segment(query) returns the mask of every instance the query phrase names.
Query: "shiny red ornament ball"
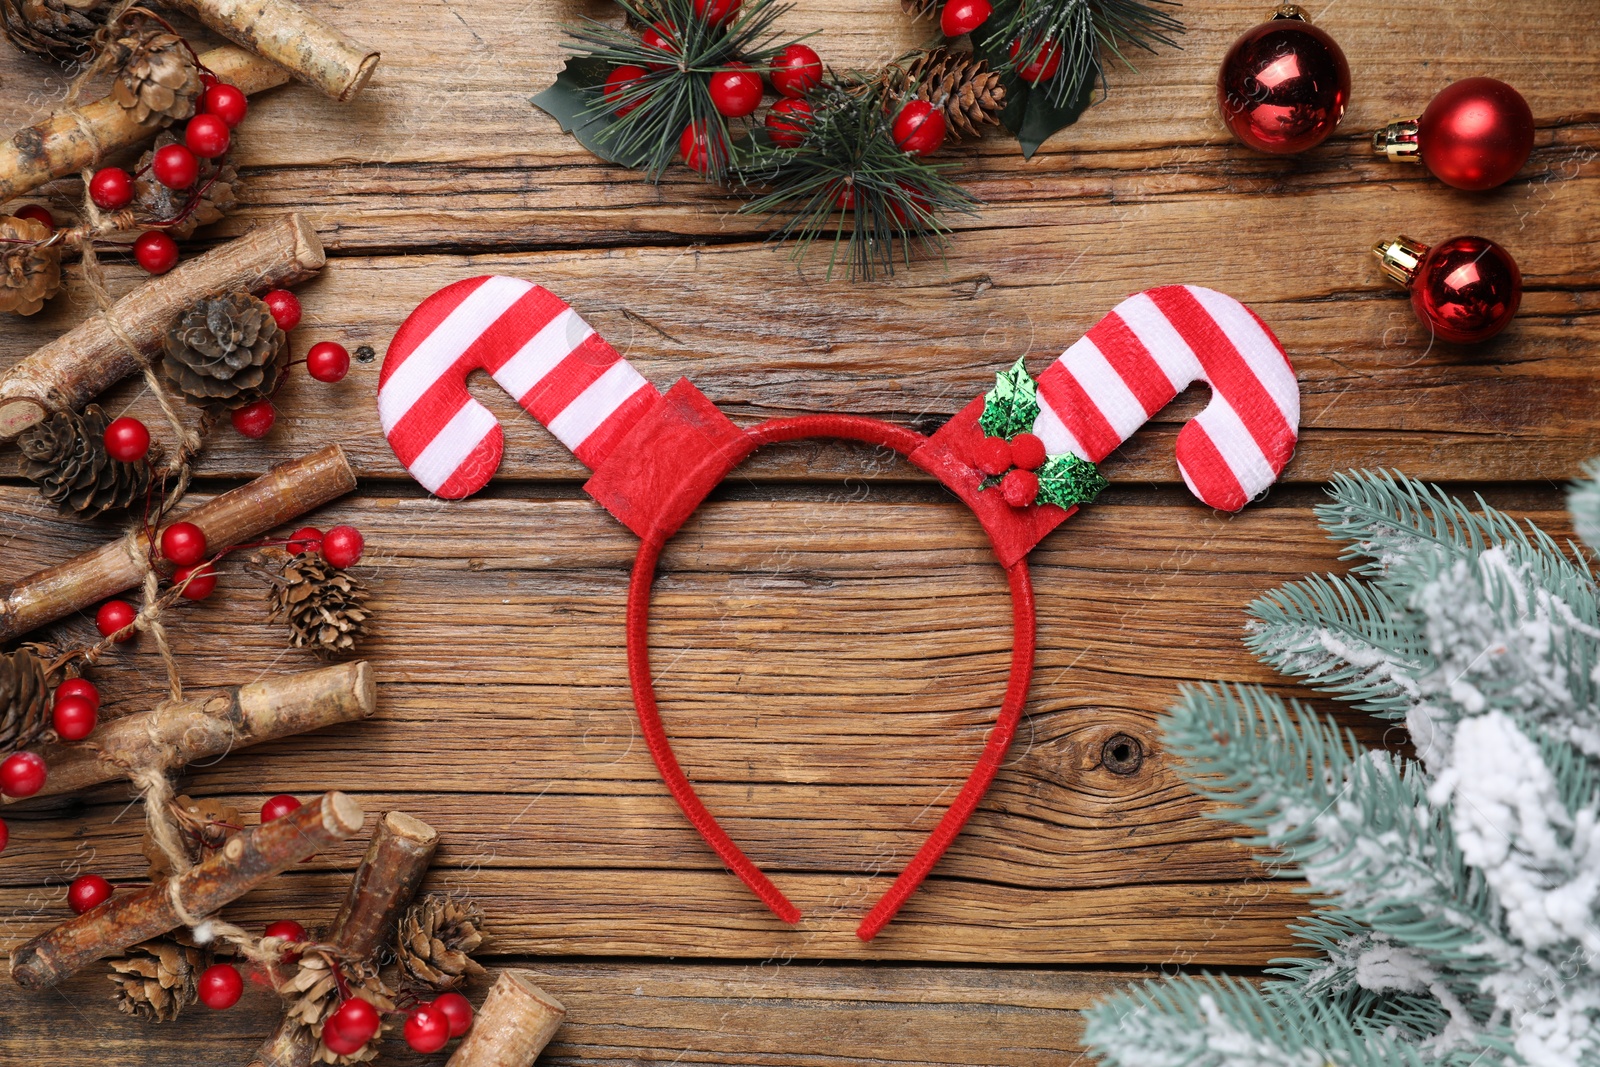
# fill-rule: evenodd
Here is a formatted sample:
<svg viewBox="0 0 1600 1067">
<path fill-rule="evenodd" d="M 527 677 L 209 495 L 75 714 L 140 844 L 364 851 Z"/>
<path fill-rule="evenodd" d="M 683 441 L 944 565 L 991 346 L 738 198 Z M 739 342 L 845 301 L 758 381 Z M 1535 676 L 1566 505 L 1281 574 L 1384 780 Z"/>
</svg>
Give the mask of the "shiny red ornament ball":
<svg viewBox="0 0 1600 1067">
<path fill-rule="evenodd" d="M 441 995 L 433 1001 L 433 1006 L 445 1014 L 449 1022 L 449 1032 L 451 1037 L 460 1037 L 470 1029 L 474 1016 L 474 1011 L 469 1001 L 461 993 L 450 992 Z"/>
<path fill-rule="evenodd" d="M 1063 51 L 1059 43 L 1051 41 L 1041 41 L 1030 59 L 1017 67 L 1017 74 L 1022 80 L 1035 85 L 1051 78 L 1058 70 L 1062 61 Z M 1015 63 L 1022 48 L 1022 41 L 1020 37 L 1012 42 L 1008 51 L 1009 58 Z"/>
<path fill-rule="evenodd" d="M 715 26 L 722 26 L 733 20 L 742 6 L 743 0 L 694 0 L 694 8 L 697 16 L 709 24 Z"/>
<path fill-rule="evenodd" d="M 135 621 L 136 613 L 132 606 L 122 600 L 110 600 L 102 605 L 96 614 L 96 624 L 98 632 L 104 637 L 121 634 L 115 638 L 116 643 L 124 643 L 132 639 L 136 631 L 127 628 Z"/>
<path fill-rule="evenodd" d="M 356 1043 L 358 1047 L 371 1039 L 379 1030 L 381 1023 L 379 1014 L 372 1004 L 359 998 L 351 997 L 340 1004 L 325 1022 L 325 1033 L 330 1030 L 342 1039 Z"/>
<path fill-rule="evenodd" d="M 802 97 L 821 84 L 822 70 L 820 58 L 814 50 L 802 44 L 792 44 L 781 50 L 773 59 L 770 79 L 775 90 L 782 96 L 792 98 Z"/>
<path fill-rule="evenodd" d="M 956 37 L 970 33 L 986 22 L 991 15 L 993 10 L 990 0 L 947 0 L 941 12 L 940 24 L 942 33 L 948 37 Z"/>
<path fill-rule="evenodd" d="M 133 179 L 128 172 L 118 167 L 105 167 L 95 172 L 90 180 L 89 195 L 94 204 L 103 210 L 119 210 L 131 203 L 135 192 Z"/>
<path fill-rule="evenodd" d="M 115 460 L 131 463 L 144 459 L 148 452 L 151 439 L 147 427 L 138 419 L 123 415 L 108 425 L 103 435 L 103 440 L 108 453 Z"/>
<path fill-rule="evenodd" d="M 267 925 L 263 932 L 263 937 L 278 938 L 290 944 L 302 944 L 310 941 L 310 937 L 303 925 L 293 920 L 279 920 Z M 286 948 L 280 957 L 280 963 L 288 964 L 299 958 L 300 952 Z"/>
<path fill-rule="evenodd" d="M 1478 77 L 1455 82 L 1435 96 L 1417 122 L 1417 150 L 1427 169 L 1447 185 L 1464 190 L 1480 191 L 1497 187 L 1512 178 L 1526 163 L 1534 142 L 1534 120 L 1528 103 L 1515 88 L 1494 78 Z"/>
<path fill-rule="evenodd" d="M 307 526 L 296 530 L 289 538 L 286 547 L 290 553 L 297 554 L 309 551 L 320 551 L 324 536 L 321 530 L 312 526 Z"/>
<path fill-rule="evenodd" d="M 716 72 L 709 79 L 709 92 L 713 105 L 720 114 L 729 117 L 742 117 L 753 113 L 760 104 L 764 91 L 763 83 L 758 75 L 743 63 L 729 63 L 729 69 Z"/>
<path fill-rule="evenodd" d="M 1020 469 L 1013 469 L 1004 476 L 1000 486 L 1004 498 L 1008 504 L 1014 507 L 1025 507 L 1033 504 L 1037 496 L 1039 485 L 1037 476 L 1031 471 Z"/>
<path fill-rule="evenodd" d="M 97 724 L 97 712 L 95 704 L 81 696 L 64 696 L 57 695 L 52 710 L 52 724 L 57 735 L 64 741 L 79 741 L 89 736 Z"/>
<path fill-rule="evenodd" d="M 244 93 L 235 86 L 225 83 L 220 83 L 207 89 L 204 96 L 203 104 L 204 112 L 218 117 L 230 128 L 236 128 L 245 118 L 248 108 L 248 100 Z"/>
<path fill-rule="evenodd" d="M 795 98 L 783 98 L 774 103 L 765 119 L 765 127 L 773 143 L 781 147 L 794 147 L 800 144 L 813 117 L 813 108 L 807 100 Z"/>
<path fill-rule="evenodd" d="M 293 293 L 284 289 L 275 289 L 264 294 L 262 298 L 279 329 L 286 332 L 291 331 L 300 323 L 303 312 L 301 303 Z"/>
<path fill-rule="evenodd" d="M 144 270 L 153 275 L 164 274 L 177 264 L 179 257 L 179 249 L 175 242 L 166 233 L 156 230 L 150 230 L 141 234 L 134 242 L 133 249 L 135 260 Z"/>
<path fill-rule="evenodd" d="M 270 400 L 261 399 L 239 407 L 231 413 L 231 422 L 236 431 L 247 438 L 258 439 L 264 438 L 271 430 L 275 422 L 276 414 L 274 407 Z"/>
<path fill-rule="evenodd" d="M 286 794 L 280 794 L 271 797 L 263 803 L 260 815 L 260 820 L 262 824 L 270 823 L 300 808 L 303 804 L 296 798 Z"/>
<path fill-rule="evenodd" d="M 1014 464 L 1023 470 L 1034 471 L 1044 465 L 1047 455 L 1044 443 L 1036 434 L 1024 432 L 1017 435 L 1010 440 L 1011 453 Z"/>
<path fill-rule="evenodd" d="M 608 76 L 604 84 L 603 95 L 606 102 L 612 105 L 615 114 L 619 117 L 625 116 L 644 103 L 648 96 L 639 97 L 623 103 L 623 97 L 635 83 L 646 77 L 649 72 L 643 67 L 631 64 L 616 66 Z"/>
<path fill-rule="evenodd" d="M 200 563 L 207 555 L 207 542 L 204 532 L 192 522 L 180 521 L 170 525 L 161 533 L 161 547 L 163 556 L 175 565 L 187 567 Z"/>
<path fill-rule="evenodd" d="M 1224 121 L 1235 136 L 1249 146 L 1265 153 L 1288 154 L 1310 149 L 1328 137 L 1338 125 L 1350 100 L 1351 88 L 1349 66 L 1339 45 L 1324 31 L 1296 17 L 1278 17 L 1245 31 L 1233 44 L 1225 56 L 1217 80 L 1218 101 Z"/>
<path fill-rule="evenodd" d="M 55 690 L 54 696 L 57 701 L 70 697 L 80 698 L 88 701 L 94 710 L 99 710 L 101 703 L 101 697 L 97 687 L 92 682 L 80 677 L 65 680 Z"/>
<path fill-rule="evenodd" d="M 1013 466 L 1011 444 L 1002 437 L 986 437 L 976 446 L 975 459 L 979 470 L 988 476 L 1001 476 Z"/>
<path fill-rule="evenodd" d="M 906 102 L 897 114 L 892 125 L 892 135 L 896 144 L 901 150 L 914 155 L 928 155 L 935 151 L 943 144 L 946 134 L 946 121 L 943 111 L 926 100 L 914 99 Z"/>
<path fill-rule="evenodd" d="M 29 204 L 15 211 L 13 217 L 35 221 L 52 231 L 56 228 L 54 217 L 50 211 L 41 205 Z"/>
<path fill-rule="evenodd" d="M 180 596 L 186 599 L 196 601 L 205 599 L 214 592 L 217 582 L 217 572 L 209 563 L 199 567 L 191 567 L 181 568 L 174 572 L 172 582 L 175 587 L 181 586 Z"/>
<path fill-rule="evenodd" d="M 185 131 L 184 145 L 196 156 L 207 159 L 214 159 L 223 155 L 228 151 L 231 143 L 231 131 L 229 126 L 220 116 L 204 113 L 191 117 Z"/>
<path fill-rule="evenodd" d="M 413 1009 L 406 1018 L 403 1028 L 404 1039 L 415 1052 L 426 1054 L 435 1052 L 443 1048 L 450 1039 L 450 1022 L 445 1013 L 431 1004 L 422 1004 Z"/>
<path fill-rule="evenodd" d="M 329 529 L 323 537 L 321 548 L 324 558 L 335 567 L 346 569 L 356 564 L 361 558 L 364 548 L 364 538 L 360 531 L 350 525 L 340 525 Z"/>
<path fill-rule="evenodd" d="M 243 993 L 243 979 L 236 967 L 230 964 L 220 963 L 207 968 L 198 979 L 196 990 L 199 1000 L 213 1010 L 225 1010 L 237 1003 Z"/>
<path fill-rule="evenodd" d="M 306 361 L 308 375 L 316 380 L 326 383 L 336 383 L 342 380 L 348 372 L 350 364 L 350 356 L 345 347 L 335 342 L 325 341 L 313 345 L 308 351 Z"/>
<path fill-rule="evenodd" d="M 88 874 L 74 879 L 69 886 L 67 896 L 67 904 L 75 914 L 81 915 L 98 906 L 112 896 L 114 888 L 106 879 L 98 875 Z"/>
<path fill-rule="evenodd" d="M 195 153 L 184 145 L 174 143 L 163 146 L 155 152 L 151 164 L 151 172 L 158 182 L 170 189 L 183 190 L 193 186 L 199 177 L 199 164 Z"/>
<path fill-rule="evenodd" d="M 709 129 L 704 120 L 695 120 L 687 125 L 680 136 L 679 149 L 685 165 L 690 169 L 704 176 L 713 166 L 713 153 L 720 151 L 720 143 L 714 144 L 713 139 L 719 135 Z"/>
<path fill-rule="evenodd" d="M 9 797 L 22 798 L 34 795 L 44 786 L 48 772 L 46 764 L 40 756 L 30 751 L 18 751 L 0 762 L 0 792 Z"/>
<path fill-rule="evenodd" d="M 1441 340 L 1456 343 L 1477 343 L 1488 339 L 1508 326 L 1519 306 L 1522 293 L 1521 271 L 1509 252 L 1494 242 L 1477 236 L 1460 236 L 1431 247 L 1418 266 L 1409 286 L 1413 309 Z"/>
</svg>

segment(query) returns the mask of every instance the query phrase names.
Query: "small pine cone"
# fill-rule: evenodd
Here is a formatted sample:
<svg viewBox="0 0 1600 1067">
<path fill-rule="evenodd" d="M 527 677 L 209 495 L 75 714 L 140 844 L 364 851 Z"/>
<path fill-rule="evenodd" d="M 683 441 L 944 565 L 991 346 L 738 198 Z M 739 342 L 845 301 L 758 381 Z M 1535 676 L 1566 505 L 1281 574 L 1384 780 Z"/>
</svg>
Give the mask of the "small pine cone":
<svg viewBox="0 0 1600 1067">
<path fill-rule="evenodd" d="M 114 0 L 0 0 L 0 31 L 23 52 L 51 59 L 64 65 L 85 58 L 91 52 L 94 36 L 105 24 L 108 16 L 115 5 Z"/>
<path fill-rule="evenodd" d="M 104 432 L 110 420 L 99 406 L 90 404 L 81 414 L 70 411 L 57 412 L 21 435 L 18 444 L 24 458 L 23 475 L 38 486 L 45 499 L 62 510 L 75 512 L 90 518 L 146 500 L 150 470 L 145 463 L 129 463 L 112 458 L 104 446 Z"/>
<path fill-rule="evenodd" d="M 277 992 L 287 1001 L 286 1016 L 308 1028 L 319 1040 L 315 1062 L 342 1065 L 355 1064 L 373 1059 L 377 1054 L 379 1042 L 377 1036 L 356 1053 L 349 1056 L 336 1055 L 319 1042 L 324 1023 L 343 1000 L 335 973 L 336 966 L 351 995 L 368 1001 L 382 1013 L 394 1010 L 394 992 L 382 981 L 375 963 L 337 960 L 326 952 L 313 948 L 305 951 L 300 958 L 296 970 L 278 985 Z"/>
<path fill-rule="evenodd" d="M 241 813 L 238 809 L 216 799 L 204 798 L 196 800 L 184 795 L 170 801 L 170 811 L 178 828 L 184 850 L 191 864 L 198 863 L 220 849 L 241 825 Z M 150 880 L 155 881 L 174 873 L 170 858 L 162 851 L 147 827 L 140 849 L 150 865 Z"/>
<path fill-rule="evenodd" d="M 30 745 L 51 725 L 50 692 L 43 662 L 27 646 L 9 654 L 0 654 L 0 757 Z"/>
<path fill-rule="evenodd" d="M 139 160 L 132 208 L 141 223 L 164 223 L 183 215 L 182 221 L 165 228 L 168 235 L 178 240 L 186 239 L 198 228 L 219 221 L 237 206 L 242 184 L 231 158 L 226 156 L 216 162 L 214 176 L 205 173 L 192 189 L 172 190 L 151 177 L 151 164 L 155 150 L 180 141 L 169 131 L 163 131 Z M 191 207 L 191 199 L 197 197 Z"/>
<path fill-rule="evenodd" d="M 183 1009 L 197 1000 L 196 987 L 198 976 L 208 965 L 206 953 L 200 949 L 161 938 L 132 946 L 123 953 L 108 959 L 113 972 L 108 977 L 116 987 L 112 998 L 122 1012 L 154 1022 L 168 1022 L 177 1019 Z"/>
<path fill-rule="evenodd" d="M 272 395 L 287 361 L 287 338 L 262 300 L 242 291 L 216 297 L 202 299 L 181 316 L 165 335 L 163 369 L 168 379 L 192 401 L 233 409 Z"/>
<path fill-rule="evenodd" d="M 112 100 L 131 113 L 137 123 L 147 126 L 162 126 L 192 117 L 202 86 L 198 66 L 183 39 L 156 24 L 139 20 L 122 30 L 111 44 L 120 69 L 111 92 Z"/>
<path fill-rule="evenodd" d="M 315 551 L 297 554 L 286 560 L 268 595 L 269 621 L 288 621 L 292 647 L 308 647 L 321 654 L 329 656 L 350 651 L 365 634 L 369 612 L 365 606 L 370 594 L 364 582 L 342 569 L 335 567 Z"/>
<path fill-rule="evenodd" d="M 482 910 L 469 898 L 430 895 L 408 907 L 397 926 L 396 951 L 401 968 L 410 978 L 440 992 L 457 988 L 470 975 L 483 973 L 483 967 L 469 957 L 486 940 L 480 929 L 483 922 Z"/>
<path fill-rule="evenodd" d="M 913 86 L 916 97 L 928 101 L 945 112 L 948 129 L 957 136 L 977 136 L 981 125 L 998 123 L 1005 100 L 1005 91 L 999 73 L 989 70 L 986 61 L 969 53 L 940 48 L 919 54 L 904 67 L 906 84 Z"/>
<path fill-rule="evenodd" d="M 21 219 L 9 216 L 0 216 L 0 312 L 13 312 L 25 316 L 38 312 L 61 288 L 61 243 L 47 245 L 39 244 L 51 236 L 51 231 L 35 219 Z"/>
</svg>

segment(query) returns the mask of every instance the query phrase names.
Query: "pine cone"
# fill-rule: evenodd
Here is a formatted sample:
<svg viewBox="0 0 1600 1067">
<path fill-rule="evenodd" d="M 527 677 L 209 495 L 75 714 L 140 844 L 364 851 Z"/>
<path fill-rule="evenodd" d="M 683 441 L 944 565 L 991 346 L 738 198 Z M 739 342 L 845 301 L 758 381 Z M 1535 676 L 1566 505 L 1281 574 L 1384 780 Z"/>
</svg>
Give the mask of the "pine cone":
<svg viewBox="0 0 1600 1067">
<path fill-rule="evenodd" d="M 193 116 L 202 87 L 198 66 L 183 39 L 158 25 L 141 20 L 122 29 L 111 45 L 120 69 L 110 95 L 115 102 L 131 113 L 136 122 L 147 126 L 162 126 Z"/>
<path fill-rule="evenodd" d="M 192 401 L 236 408 L 271 395 L 287 362 L 287 337 L 278 327 L 265 302 L 247 293 L 239 292 L 201 300 L 179 318 L 166 334 L 163 367 L 166 377 Z"/>
<path fill-rule="evenodd" d="M 397 926 L 396 953 L 402 970 L 411 978 L 440 992 L 456 988 L 470 975 L 483 973 L 483 967 L 469 957 L 485 940 L 479 928 L 483 922 L 482 912 L 475 902 L 465 898 L 430 895 L 409 906 Z"/>
<path fill-rule="evenodd" d="M 394 1010 L 394 992 L 382 981 L 375 964 L 337 960 L 325 951 L 310 947 L 301 955 L 296 971 L 278 985 L 277 992 L 287 1000 L 286 1016 L 309 1028 L 319 1041 L 315 1062 L 344 1065 L 369 1061 L 377 1055 L 379 1042 L 376 1036 L 356 1053 L 349 1056 L 338 1056 L 319 1043 L 324 1023 L 343 1000 L 334 970 L 337 966 L 351 995 L 369 1001 L 382 1013 Z"/>
<path fill-rule="evenodd" d="M 10 311 L 25 316 L 38 312 L 46 301 L 55 295 L 61 288 L 61 244 L 43 245 L 32 242 L 42 242 L 51 236 L 51 231 L 38 221 L 0 215 L 0 312 Z"/>
<path fill-rule="evenodd" d="M 238 206 L 238 194 L 242 187 L 235 165 L 227 155 L 215 162 L 214 177 L 205 173 L 192 189 L 174 190 L 152 179 L 150 167 L 155 151 L 169 144 L 182 142 L 169 131 L 163 131 L 139 160 L 132 208 L 141 222 L 167 222 L 183 214 L 182 222 L 166 227 L 166 232 L 176 240 L 186 239 L 198 228 L 218 221 Z M 199 193 L 192 207 L 189 201 Z"/>
<path fill-rule="evenodd" d="M 291 631 L 290 642 L 293 647 L 307 647 L 328 656 L 350 651 L 366 632 L 368 589 L 360 579 L 331 564 L 316 551 L 290 556 L 268 595 L 270 621 L 286 620 Z"/>
<path fill-rule="evenodd" d="M 50 725 L 50 692 L 43 662 L 29 649 L 24 647 L 10 654 L 0 654 L 0 756 L 31 745 Z"/>
<path fill-rule="evenodd" d="M 88 405 L 81 414 L 70 411 L 57 412 L 21 435 L 18 444 L 24 458 L 23 474 L 38 486 L 45 499 L 65 511 L 75 511 L 91 519 L 111 510 L 125 508 L 145 499 L 149 482 L 149 469 L 145 463 L 128 463 L 111 458 L 102 439 L 109 419 L 98 405 Z"/>
<path fill-rule="evenodd" d="M 0 0 L 0 29 L 11 42 L 24 52 L 52 59 L 63 65 L 85 57 L 91 52 L 94 35 L 101 29 L 114 5 L 114 0 Z"/>
<path fill-rule="evenodd" d="M 913 86 L 916 97 L 928 101 L 945 112 L 948 129 L 957 136 L 977 136 L 983 124 L 998 124 L 1000 111 L 1004 108 L 1005 92 L 999 73 L 989 70 L 986 61 L 970 53 L 938 48 L 917 55 L 903 67 L 906 85 Z"/>
<path fill-rule="evenodd" d="M 200 949 L 160 938 L 132 946 L 123 953 L 108 959 L 113 972 L 108 977 L 116 986 L 113 999 L 121 1011 L 153 1022 L 168 1022 L 176 1019 L 184 1008 L 196 1001 L 197 976 L 208 966 L 206 954 Z"/>
<path fill-rule="evenodd" d="M 191 863 L 198 863 L 221 848 L 242 823 L 240 810 L 216 799 L 204 798 L 197 801 L 183 794 L 171 800 L 171 812 L 179 829 L 185 851 Z M 170 860 L 157 843 L 147 828 L 142 842 L 141 851 L 150 864 L 150 879 L 154 881 L 174 873 Z"/>
</svg>

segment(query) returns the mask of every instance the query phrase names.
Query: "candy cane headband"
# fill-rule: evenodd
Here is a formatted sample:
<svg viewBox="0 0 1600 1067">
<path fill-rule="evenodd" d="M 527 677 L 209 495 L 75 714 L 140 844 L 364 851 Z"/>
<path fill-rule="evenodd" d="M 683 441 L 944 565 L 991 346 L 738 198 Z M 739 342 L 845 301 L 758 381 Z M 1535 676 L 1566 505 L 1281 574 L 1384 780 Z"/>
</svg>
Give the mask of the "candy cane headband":
<svg viewBox="0 0 1600 1067">
<path fill-rule="evenodd" d="M 741 430 L 684 378 L 662 395 L 567 305 L 532 282 L 491 275 L 452 284 L 423 301 L 397 331 L 380 372 L 378 406 L 385 435 L 401 463 L 431 493 L 450 500 L 466 497 L 486 485 L 502 458 L 503 434 L 494 416 L 465 389 L 468 374 L 483 369 L 594 472 L 584 490 L 642 539 L 630 580 L 627 619 L 628 663 L 636 710 L 657 769 L 685 815 L 728 867 L 783 921 L 797 922 L 801 913 L 721 829 L 678 765 L 659 715 L 649 667 L 648 612 L 656 565 L 663 546 L 723 478 L 753 451 L 769 443 L 828 435 L 894 448 L 973 508 L 1005 570 L 1012 595 L 1014 638 L 1009 681 L 994 731 L 956 800 L 856 933 L 868 941 L 889 922 L 956 837 L 992 782 L 1020 719 L 1031 677 L 1035 641 L 1033 596 L 1026 553 L 1098 490 L 1091 465 L 1102 460 L 1192 382 L 1206 381 L 1212 400 L 1178 435 L 1176 456 L 1186 484 L 1205 504 L 1236 511 L 1274 482 L 1292 455 L 1298 429 L 1299 393 L 1293 370 L 1272 332 L 1246 306 L 1221 293 L 1194 286 L 1166 286 L 1125 299 L 1033 382 L 1019 363 L 930 437 L 869 417 L 825 414 L 772 420 Z M 989 434 L 1011 437 L 1031 428 L 1050 458 L 1039 470 L 1041 502 L 1014 508 L 994 486 Z"/>
</svg>

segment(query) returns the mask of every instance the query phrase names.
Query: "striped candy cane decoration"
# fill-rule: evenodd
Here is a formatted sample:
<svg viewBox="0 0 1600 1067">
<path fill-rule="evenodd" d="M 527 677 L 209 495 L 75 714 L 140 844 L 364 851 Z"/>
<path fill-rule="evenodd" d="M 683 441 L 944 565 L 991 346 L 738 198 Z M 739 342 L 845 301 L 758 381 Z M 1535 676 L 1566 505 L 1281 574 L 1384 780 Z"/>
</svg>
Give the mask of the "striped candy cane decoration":
<svg viewBox="0 0 1600 1067">
<path fill-rule="evenodd" d="M 503 432 L 491 412 L 467 393 L 464 379 L 480 367 L 593 470 L 633 425 L 661 402 L 661 394 L 565 303 L 531 282 L 500 276 L 484 276 L 457 282 L 428 297 L 402 324 L 386 354 L 379 378 L 378 405 L 384 433 L 401 463 L 427 490 L 445 499 L 459 499 L 482 489 L 498 467 L 503 451 Z"/>
<path fill-rule="evenodd" d="M 1040 413 L 1034 428 L 1051 455 L 1069 451 L 1097 464 L 1195 380 L 1207 381 L 1213 390 L 1212 402 L 1180 431 L 1175 449 L 1182 476 L 1194 495 L 1213 507 L 1235 512 L 1274 482 L 1291 456 L 1298 436 L 1299 392 L 1293 369 L 1274 335 L 1249 308 L 1229 296 L 1198 286 L 1166 286 L 1129 296 L 1038 377 Z"/>
</svg>

